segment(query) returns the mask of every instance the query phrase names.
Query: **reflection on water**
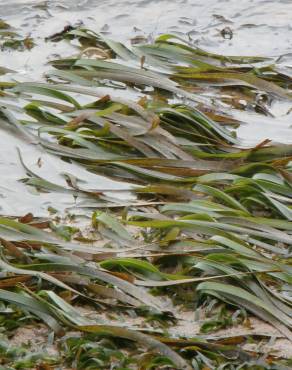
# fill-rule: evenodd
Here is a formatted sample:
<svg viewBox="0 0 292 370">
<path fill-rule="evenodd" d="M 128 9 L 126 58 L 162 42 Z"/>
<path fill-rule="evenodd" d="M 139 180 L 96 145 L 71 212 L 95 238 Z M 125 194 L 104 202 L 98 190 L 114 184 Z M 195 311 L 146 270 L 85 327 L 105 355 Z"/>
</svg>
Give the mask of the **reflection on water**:
<svg viewBox="0 0 292 370">
<path fill-rule="evenodd" d="M 290 21 L 292 13 L 292 1 L 288 0 L 273 1 L 269 0 L 126 0 L 50 0 L 46 1 L 32 0 L 0 0 L 0 13 L 2 18 L 25 35 L 31 35 L 38 45 L 30 51 L 20 52 L 2 52 L 1 65 L 18 70 L 18 80 L 39 79 L 44 71 L 48 68 L 46 64 L 50 59 L 61 56 L 66 57 L 78 52 L 77 48 L 64 42 L 45 44 L 44 38 L 63 29 L 66 24 L 83 24 L 97 32 L 101 32 L 126 43 L 133 37 L 142 35 L 150 39 L 161 33 L 173 33 L 188 37 L 191 42 L 205 49 L 219 53 L 233 55 L 255 55 L 276 56 L 285 55 L 282 59 L 282 64 L 287 68 L 292 67 L 292 26 Z M 27 193 L 28 189 L 18 181 L 25 173 L 20 167 L 15 148 L 21 144 L 10 134 L 1 132 L 0 170 L 7 175 L 6 184 L 1 183 L 1 213 L 22 214 L 32 208 L 42 215 L 49 205 L 60 202 L 54 194 L 35 195 Z M 286 114 L 290 108 L 290 103 L 274 103 L 271 109 L 276 118 L 270 118 L 254 113 L 234 111 L 234 117 L 250 124 L 243 124 L 239 130 L 239 135 L 249 141 L 255 143 L 267 138 L 292 143 L 291 126 L 291 114 Z M 73 196 L 62 195 L 62 208 L 74 205 Z M 98 183 L 103 188 L 102 178 L 94 175 L 91 179 L 87 178 L 91 185 Z M 28 152 L 34 149 L 26 147 L 26 155 L 35 167 L 37 158 Z M 232 38 L 224 38 L 221 31 L 228 26 L 232 32 Z M 61 165 L 61 161 L 54 161 L 54 166 Z M 54 176 L 54 168 L 50 168 L 50 175 Z M 46 165 L 52 163 L 48 155 Z M 76 168 L 70 167 L 70 171 L 77 172 Z"/>
</svg>

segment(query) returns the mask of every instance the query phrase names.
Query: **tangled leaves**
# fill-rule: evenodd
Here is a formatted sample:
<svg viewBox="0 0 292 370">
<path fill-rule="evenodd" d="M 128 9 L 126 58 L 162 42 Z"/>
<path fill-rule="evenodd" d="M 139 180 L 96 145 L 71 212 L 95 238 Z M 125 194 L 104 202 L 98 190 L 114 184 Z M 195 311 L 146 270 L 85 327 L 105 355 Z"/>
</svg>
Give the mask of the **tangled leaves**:
<svg viewBox="0 0 292 370">
<path fill-rule="evenodd" d="M 177 304 L 204 312 L 224 303 L 224 321 L 219 317 L 214 326 L 206 314 L 199 322 L 215 329 L 237 322 L 226 317 L 239 308 L 245 325 L 248 326 L 248 315 L 252 314 L 276 328 L 278 333 L 292 341 L 291 298 L 291 193 L 292 185 L 291 164 L 292 146 L 265 141 L 249 148 L 228 126 L 235 122 L 222 108 L 219 98 L 215 105 L 204 94 L 203 82 L 221 84 L 232 81 L 232 86 L 253 100 L 259 92 L 281 99 L 290 99 L 290 78 L 272 67 L 269 59 L 253 57 L 226 57 L 205 52 L 171 35 L 163 35 L 152 44 L 134 46 L 130 49 L 123 45 L 86 30 L 71 28 L 55 36 L 59 39 L 79 39 L 81 46 L 80 57 L 53 61 L 54 70 L 47 73 L 48 82 L 2 83 L 1 127 L 12 130 L 25 144 L 35 146 L 41 155 L 33 166 L 19 147 L 19 159 L 26 173 L 23 182 L 34 191 L 72 195 L 72 210 L 91 217 L 91 238 L 85 235 L 74 225 L 57 225 L 51 221 L 27 216 L 17 220 L 7 217 L 0 218 L 1 256 L 0 299 L 44 322 L 57 334 L 62 334 L 65 328 L 88 334 L 67 340 L 71 360 L 73 348 L 78 348 L 77 368 L 107 367 L 111 356 L 120 359 L 120 366 L 132 366 L 120 350 L 126 348 L 137 368 L 142 357 L 140 370 L 170 366 L 182 369 L 231 368 L 246 362 L 246 369 L 271 368 L 283 360 L 272 355 L 262 361 L 260 352 L 236 348 L 236 338 L 229 338 L 232 346 L 226 344 L 220 336 L 178 333 L 172 335 L 170 324 L 183 322 Z M 62 170 L 54 176 L 45 168 L 48 155 L 63 164 Z M 92 343 L 101 337 L 121 338 L 118 347 Z M 103 58 L 85 59 L 83 51 L 89 48 L 103 49 Z M 97 315 L 89 318 L 77 308 L 86 302 Z M 239 340 L 242 346 L 262 335 L 254 333 Z M 146 357 L 141 355 L 141 345 L 149 349 Z M 104 311 L 113 313 L 114 321 L 103 315 Z M 131 318 L 138 316 L 141 322 L 132 323 Z M 135 99 L 124 98 L 131 93 L 135 94 Z M 124 318 L 124 323 L 119 322 L 117 315 Z"/>
</svg>

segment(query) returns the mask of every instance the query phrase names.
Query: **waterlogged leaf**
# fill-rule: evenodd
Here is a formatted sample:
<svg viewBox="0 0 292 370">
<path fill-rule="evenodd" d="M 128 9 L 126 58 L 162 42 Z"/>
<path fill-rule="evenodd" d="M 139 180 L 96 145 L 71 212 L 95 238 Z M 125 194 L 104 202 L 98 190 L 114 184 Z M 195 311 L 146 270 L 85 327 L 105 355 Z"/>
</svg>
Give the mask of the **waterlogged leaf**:
<svg viewBox="0 0 292 370">
<path fill-rule="evenodd" d="M 256 296 L 239 287 L 220 283 L 204 282 L 198 285 L 197 290 L 209 294 L 221 297 L 221 296 L 225 297 L 233 303 L 242 305 L 253 313 L 257 315 L 264 320 L 269 322 L 285 335 L 292 342 L 292 336 L 291 331 L 286 327 L 291 327 L 292 321 L 285 318 L 279 314 L 280 311 L 275 308 Z"/>
<path fill-rule="evenodd" d="M 133 242 L 133 239 L 131 235 L 122 225 L 117 219 L 113 217 L 108 214 L 101 212 L 97 212 L 97 211 L 93 213 L 92 218 L 93 225 L 96 225 L 98 221 L 99 222 L 100 222 L 111 229 L 120 237 L 124 240 L 131 241 Z"/>
<path fill-rule="evenodd" d="M 269 199 L 269 200 L 279 211 L 287 220 L 292 221 L 292 210 L 288 207 L 283 204 L 267 194 L 265 194 L 265 197 Z"/>
<path fill-rule="evenodd" d="M 119 258 L 117 259 L 107 260 L 100 263 L 100 266 L 106 269 L 110 269 L 113 267 L 121 266 L 131 270 L 131 269 L 140 271 L 143 274 L 156 277 L 160 278 L 164 276 L 164 274 L 160 272 L 158 268 L 146 261 L 139 260 L 127 258 Z"/>
<path fill-rule="evenodd" d="M 183 38 L 173 34 L 162 34 L 155 39 L 155 43 L 160 44 L 160 43 L 174 45 L 185 53 L 191 53 L 203 56 L 209 57 L 216 60 L 217 59 L 222 62 L 233 63 L 238 63 L 240 64 L 261 62 L 270 59 L 265 57 L 251 56 L 229 56 L 231 55 L 226 56 L 213 53 L 204 50 L 197 47 L 194 47 Z M 180 43 L 175 42 L 176 40 Z"/>
<path fill-rule="evenodd" d="M 28 296 L 24 294 L 11 292 L 4 290 L 0 289 L 0 299 L 15 305 L 34 314 L 44 321 L 48 325 L 57 333 L 62 331 L 61 327 L 51 313 L 47 306 L 43 304 L 36 299 Z"/>
<path fill-rule="evenodd" d="M 48 244 L 53 246 L 57 246 L 65 250 L 84 253 L 98 254 L 100 253 L 104 254 L 104 249 L 91 246 L 84 244 L 63 241 L 54 234 L 50 233 L 27 224 L 24 224 L 8 218 L 0 217 L 0 236 L 4 239 L 12 241 L 26 242 L 29 241 L 33 243 L 38 242 L 42 244 Z M 111 250 L 111 252 L 116 252 L 119 250 Z"/>
<path fill-rule="evenodd" d="M 109 273 L 104 270 L 97 268 L 85 266 L 81 266 L 77 264 L 71 263 L 64 264 L 60 263 L 41 263 L 43 264 L 25 265 L 21 268 L 27 271 L 33 270 L 35 275 L 43 273 L 37 271 L 56 272 L 75 272 L 83 276 L 87 276 L 93 279 L 97 279 L 102 281 L 108 284 L 115 286 L 120 289 L 124 292 L 135 298 L 147 306 L 152 307 L 160 311 L 163 311 L 163 306 L 159 299 L 153 296 L 149 293 L 137 287 L 130 282 L 118 276 Z M 59 283 L 67 290 L 73 290 L 61 282 Z M 81 295 L 81 293 L 77 293 Z"/>
<path fill-rule="evenodd" d="M 88 325 L 89 323 L 95 321 L 93 320 L 87 319 L 82 316 L 74 307 L 61 298 L 56 294 L 52 291 L 43 291 L 41 292 L 42 296 L 46 296 L 57 306 L 58 306 L 64 316 L 66 316 L 68 320 L 72 321 L 75 325 Z"/>
<path fill-rule="evenodd" d="M 135 331 L 127 329 L 114 326 L 98 325 L 93 326 L 79 326 L 78 329 L 86 332 L 93 333 L 104 336 L 110 336 L 124 338 L 137 342 L 141 345 L 146 347 L 151 350 L 159 353 L 170 358 L 175 366 L 179 369 L 192 370 L 189 364 L 180 356 L 166 345 L 162 343 L 154 337 Z"/>
<path fill-rule="evenodd" d="M 262 90 L 275 95 L 282 98 L 289 99 L 290 97 L 288 92 L 284 89 L 272 83 L 259 78 L 255 76 L 250 73 L 230 72 L 215 72 L 207 73 L 209 72 L 200 73 L 196 72 L 196 69 L 187 68 L 184 70 L 180 69 L 178 73 L 174 74 L 175 78 L 193 79 L 195 80 L 212 82 L 213 81 L 218 82 L 226 80 L 231 80 L 234 84 L 247 85 L 255 87 L 259 90 Z"/>
<path fill-rule="evenodd" d="M 20 83 L 15 86 L 12 90 L 12 91 L 17 92 L 23 92 L 28 93 L 26 92 L 52 97 L 59 100 L 59 99 L 67 102 L 72 104 L 72 105 L 78 109 L 80 106 L 78 102 L 73 98 L 67 94 L 64 93 L 60 91 L 54 89 L 48 85 L 43 85 L 31 83 L 27 83 L 23 82 L 25 83 Z"/>
<path fill-rule="evenodd" d="M 15 267 L 11 265 L 0 259 L 0 269 L 4 272 L 12 273 L 20 275 L 25 275 L 34 276 L 38 278 L 40 278 L 49 282 L 56 286 L 60 286 L 59 287 L 73 292 L 79 294 L 79 292 L 65 284 L 61 281 L 50 275 L 43 272 L 26 269 Z"/>
<path fill-rule="evenodd" d="M 235 238 L 235 236 L 233 240 L 220 236 L 217 235 L 212 237 L 212 240 L 214 240 L 223 245 L 228 247 L 237 252 L 241 255 L 246 255 L 255 257 L 259 257 L 259 254 L 255 251 L 247 244 L 240 240 Z"/>
<path fill-rule="evenodd" d="M 201 192 L 204 192 L 220 200 L 227 205 L 233 208 L 238 209 L 246 213 L 246 215 L 249 215 L 248 211 L 237 201 L 233 198 L 231 197 L 227 194 L 222 191 L 212 187 L 206 185 L 200 184 L 199 184 L 194 187 L 194 190 Z"/>
<path fill-rule="evenodd" d="M 174 280 L 179 279 L 185 279 L 185 276 L 173 274 L 169 274 L 163 273 L 155 266 L 149 262 L 132 258 L 120 258 L 122 257 L 116 259 L 106 260 L 100 263 L 100 266 L 106 269 L 110 269 L 120 267 L 124 268 L 131 271 L 136 272 L 142 275 L 146 278 L 155 279 L 159 280 L 164 279 Z"/>
<path fill-rule="evenodd" d="M 73 69 L 71 73 L 66 70 L 51 71 L 46 73 L 47 77 L 58 77 L 81 85 L 90 86 L 99 86 L 99 83 L 95 80 L 102 80 L 106 79 L 131 84 L 151 86 L 177 94 L 193 101 L 198 101 L 206 104 L 205 100 L 197 95 L 191 94 L 184 90 L 179 88 L 175 82 L 157 73 L 145 71 L 138 69 L 127 67 L 121 64 L 109 62 L 88 60 L 84 59 L 85 60 L 77 60 L 75 66 L 78 67 L 85 67 L 90 66 L 95 68 L 94 70 L 90 70 L 83 68 L 79 68 Z M 71 60 L 69 64 L 74 65 L 74 61 Z M 57 64 L 52 63 L 57 67 Z"/>
<path fill-rule="evenodd" d="M 213 217 L 217 218 L 224 215 L 240 215 L 245 216 L 247 211 L 243 212 L 217 203 L 203 200 L 197 200 L 189 203 L 174 203 L 165 205 L 161 208 L 161 212 L 172 212 L 174 213 L 178 212 L 183 214 L 200 213 L 205 213 Z M 218 189 L 214 189 L 215 191 Z"/>
<path fill-rule="evenodd" d="M 129 304 L 135 307 L 139 307 L 141 306 L 141 302 L 122 291 L 101 285 L 97 284 L 88 284 L 88 289 L 94 293 L 106 298 L 111 298 L 127 304 Z"/>
</svg>

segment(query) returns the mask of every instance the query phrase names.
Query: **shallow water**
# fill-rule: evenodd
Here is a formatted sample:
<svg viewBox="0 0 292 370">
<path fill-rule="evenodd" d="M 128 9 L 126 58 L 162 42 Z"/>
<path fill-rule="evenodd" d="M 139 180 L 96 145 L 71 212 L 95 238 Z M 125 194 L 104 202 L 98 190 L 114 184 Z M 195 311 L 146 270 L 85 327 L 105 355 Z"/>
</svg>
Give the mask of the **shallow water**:
<svg viewBox="0 0 292 370">
<path fill-rule="evenodd" d="M 207 50 L 228 55 L 257 55 L 282 57 L 282 65 L 286 67 L 292 67 L 292 26 L 290 21 L 292 16 L 292 2 L 288 0 L 271 1 L 267 0 L 244 0 L 240 2 L 236 0 L 132 0 L 65 0 L 61 1 L 55 0 L 42 1 L 36 0 L 14 0 L 10 1 L 0 0 L 0 13 L 3 18 L 25 35 L 32 35 L 37 45 L 32 50 L 23 52 L 7 52 L 1 54 L 1 65 L 9 67 L 19 71 L 18 80 L 30 78 L 34 79 L 41 78 L 43 72 L 49 68 L 46 64 L 49 60 L 60 56 L 65 57 L 78 53 L 78 48 L 65 42 L 52 43 L 48 44 L 44 42 L 44 38 L 62 30 L 66 24 L 82 24 L 97 32 L 102 32 L 110 37 L 129 43 L 130 38 L 142 35 L 150 40 L 162 33 L 174 33 L 187 37 L 195 44 Z M 239 135 L 254 142 L 266 139 L 268 134 L 270 139 L 277 141 L 292 140 L 290 129 L 291 115 L 286 116 L 286 112 L 290 109 L 290 103 L 283 104 L 275 103 L 272 107 L 272 113 L 280 120 L 272 126 L 267 119 L 267 135 L 262 129 L 265 120 L 263 116 L 255 117 L 253 113 L 245 117 L 252 125 L 252 131 L 243 126 L 239 131 Z M 231 40 L 223 38 L 220 32 L 224 27 L 228 27 L 234 32 Z"/>
<path fill-rule="evenodd" d="M 220 53 L 239 55 L 244 54 L 269 55 L 281 55 L 292 51 L 292 25 L 290 24 L 292 12 L 292 4 L 290 0 L 245 0 L 241 1 L 235 0 L 120 0 L 50 0 L 46 1 L 32 0 L 14 0 L 10 1 L 2 0 L 0 4 L 0 14 L 15 26 L 23 28 L 37 37 L 47 36 L 56 31 L 63 28 L 66 23 L 73 23 L 82 22 L 94 30 L 105 32 L 116 38 L 126 41 L 131 37 L 138 34 L 143 34 L 154 37 L 160 33 L 173 32 L 189 35 L 192 40 L 201 46 Z M 228 26 L 233 30 L 233 38 L 229 40 L 223 38 L 219 31 Z"/>
<path fill-rule="evenodd" d="M 52 58 L 69 56 L 78 52 L 78 48 L 63 42 L 46 44 L 44 38 L 62 30 L 66 24 L 83 24 L 97 32 L 102 32 L 110 37 L 129 43 L 131 38 L 142 35 L 150 40 L 162 33 L 173 33 L 186 36 L 195 44 L 207 50 L 228 55 L 247 55 L 284 56 L 281 63 L 286 67 L 292 67 L 292 1 L 288 0 L 271 1 L 267 0 L 190 0 L 74 0 L 59 1 L 55 0 L 44 1 L 34 0 L 0 0 L 0 17 L 24 35 L 32 35 L 37 45 L 32 50 L 23 52 L 2 52 L 0 65 L 17 70 L 17 80 L 40 79 L 44 71 L 48 69 L 47 62 Z M 46 194 L 32 194 L 24 184 L 19 181 L 25 174 L 19 163 L 16 146 L 24 146 L 10 133 L 1 130 L 0 143 L 0 171 L 6 174 L 5 184 L 1 180 L 1 214 L 23 214 L 32 210 L 37 214 L 46 214 L 48 206 L 58 205 L 60 209 L 74 206 L 77 202 L 72 195 Z M 286 114 L 291 106 L 290 102 L 281 103 L 276 102 L 271 106 L 275 118 L 269 118 L 252 112 L 232 111 L 235 117 L 248 123 L 241 126 L 237 134 L 253 145 L 267 138 L 280 142 L 292 143 L 292 114 Z M 66 165 L 59 159 L 52 160 L 48 154 L 43 154 L 46 173 L 56 179 L 60 166 L 73 175 L 80 174 L 80 168 Z M 93 175 L 87 177 L 83 174 L 85 183 L 97 190 L 106 186 L 119 186 L 101 176 Z M 38 170 L 36 165 L 39 154 L 36 149 L 26 144 L 23 149 L 31 164 Z M 220 32 L 225 27 L 229 27 L 233 33 L 232 40 L 224 39 Z M 64 178 L 57 178 L 61 185 L 66 185 Z"/>
</svg>

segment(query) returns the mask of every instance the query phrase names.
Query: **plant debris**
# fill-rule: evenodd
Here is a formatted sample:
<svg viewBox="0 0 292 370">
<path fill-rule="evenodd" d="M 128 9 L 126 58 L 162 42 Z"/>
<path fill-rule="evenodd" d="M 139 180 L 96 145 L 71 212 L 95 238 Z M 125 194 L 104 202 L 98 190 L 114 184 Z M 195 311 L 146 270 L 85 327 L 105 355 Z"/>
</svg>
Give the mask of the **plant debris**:
<svg viewBox="0 0 292 370">
<path fill-rule="evenodd" d="M 69 26 L 48 38 L 46 42 L 79 41 L 79 54 L 68 58 L 58 58 L 50 62 L 51 68 L 46 74 L 46 81 L 7 81 L 1 84 L 0 121 L 2 130 L 9 128 L 21 142 L 35 146 L 38 155 L 31 160 L 22 148 L 18 148 L 18 158 L 25 174 L 21 180 L 33 194 L 59 194 L 70 197 L 72 206 L 66 216 L 53 207 L 48 218 L 37 217 L 31 212 L 14 217 L 10 215 L 0 216 L 0 279 L 1 363 L 6 368 L 73 369 L 289 369 L 292 359 L 278 352 L 262 351 L 279 339 L 292 343 L 291 295 L 292 193 L 292 145 L 265 140 L 251 147 L 238 137 L 234 125 L 242 125 L 227 112 L 237 104 L 235 99 L 222 99 L 225 84 L 237 96 L 250 102 L 250 108 L 265 118 L 270 100 L 291 101 L 291 77 L 272 64 L 270 58 L 251 56 L 224 56 L 205 51 L 174 35 L 164 34 L 153 40 L 137 40 L 129 47 L 85 28 Z M 54 348 L 53 354 L 43 353 L 21 343 L 10 346 L 9 341 L 15 330 L 30 325 L 34 327 L 46 324 L 45 338 Z M 186 323 L 186 312 L 190 312 L 198 330 L 193 333 L 182 329 Z M 268 324 L 269 332 L 250 330 L 255 319 Z M 53 174 L 50 170 L 50 158 L 63 165 Z M 211 88 L 214 93 L 211 99 L 204 93 Z M 259 110 L 259 93 L 262 97 L 263 110 Z M 132 91 L 135 98 L 124 98 Z"/>
</svg>

